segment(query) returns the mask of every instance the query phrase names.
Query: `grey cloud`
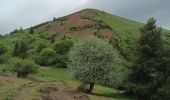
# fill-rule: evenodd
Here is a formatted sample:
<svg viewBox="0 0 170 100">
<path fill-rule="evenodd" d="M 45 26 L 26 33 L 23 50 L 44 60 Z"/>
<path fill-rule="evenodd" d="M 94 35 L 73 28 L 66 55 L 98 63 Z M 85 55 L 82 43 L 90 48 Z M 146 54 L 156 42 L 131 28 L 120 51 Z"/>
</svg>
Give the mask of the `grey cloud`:
<svg viewBox="0 0 170 100">
<path fill-rule="evenodd" d="M 57 17 L 66 15 L 85 8 L 94 8 L 106 11 L 116 15 L 142 22 L 145 22 L 148 18 L 152 16 L 156 17 L 159 25 L 168 29 L 170 29 L 170 12 L 169 14 L 170 8 L 170 1 L 166 0 L 87 0 L 87 3 L 86 0 L 0 0 L 0 15 L 1 13 L 0 20 L 0 34 L 8 33 L 16 28 L 20 28 L 18 27 L 22 26 L 25 28 L 38 24 L 42 22 L 50 20 L 55 16 Z"/>
</svg>

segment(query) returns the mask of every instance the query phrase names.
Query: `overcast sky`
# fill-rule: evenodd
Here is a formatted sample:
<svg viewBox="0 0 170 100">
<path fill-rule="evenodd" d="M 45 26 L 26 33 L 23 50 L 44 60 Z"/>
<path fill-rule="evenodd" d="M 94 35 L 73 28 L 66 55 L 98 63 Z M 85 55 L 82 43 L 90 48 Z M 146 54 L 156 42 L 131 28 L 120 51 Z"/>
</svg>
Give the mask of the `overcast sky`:
<svg viewBox="0 0 170 100">
<path fill-rule="evenodd" d="M 155 17 L 157 20 L 158 25 L 167 29 L 170 29 L 170 0 L 0 0 L 0 34 L 4 34 L 22 26 L 23 28 L 27 28 L 46 21 L 51 20 L 54 16 L 57 17 L 67 15 L 80 10 L 87 8 L 93 8 L 103 10 L 113 14 L 116 15 L 135 20 L 141 22 L 146 22 L 149 17 Z"/>
</svg>

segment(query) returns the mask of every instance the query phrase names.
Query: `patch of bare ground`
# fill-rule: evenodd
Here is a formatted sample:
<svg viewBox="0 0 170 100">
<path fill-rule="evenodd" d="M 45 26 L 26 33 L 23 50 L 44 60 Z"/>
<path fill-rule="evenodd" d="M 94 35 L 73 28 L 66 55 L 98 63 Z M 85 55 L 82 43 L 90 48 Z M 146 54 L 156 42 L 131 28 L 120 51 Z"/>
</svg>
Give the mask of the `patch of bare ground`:
<svg viewBox="0 0 170 100">
<path fill-rule="evenodd" d="M 63 21 L 61 25 L 61 21 L 54 21 L 50 23 L 52 24 L 45 26 L 47 27 L 44 31 L 48 33 L 53 33 L 54 37 L 59 37 L 57 38 L 65 36 L 74 37 L 83 37 L 89 35 L 93 35 L 96 30 L 92 27 L 88 27 L 80 30 L 75 31 L 71 31 L 70 28 L 75 27 L 80 27 L 92 25 L 98 24 L 96 23 L 98 22 L 93 20 L 82 18 L 84 16 L 97 16 L 98 14 L 98 13 L 94 11 L 95 12 L 90 12 L 83 11 L 79 12 L 72 14 L 68 16 L 67 15 L 67 20 Z M 99 30 L 103 35 L 104 36 L 109 38 L 113 36 L 114 35 L 118 36 L 116 34 L 116 33 L 111 30 L 112 29 L 106 28 L 102 28 L 104 29 L 99 29 Z"/>
<path fill-rule="evenodd" d="M 8 86 L 16 80 L 16 77 L 12 77 L 0 76 L 0 82 L 1 86 L 5 86 L 3 87 Z"/>
<path fill-rule="evenodd" d="M 51 83 L 47 85 L 40 88 L 39 92 L 42 94 L 42 99 L 45 100 L 90 100 L 89 97 L 83 94 L 81 94 L 77 91 L 71 88 L 65 86 L 61 84 L 56 84 L 58 85 L 54 84 Z"/>
<path fill-rule="evenodd" d="M 25 85 L 24 83 L 18 91 L 19 91 L 19 92 L 17 96 L 16 97 L 15 96 L 13 100 L 23 100 L 26 96 L 27 98 L 28 93 L 30 92 L 30 88 L 35 86 L 39 84 L 40 83 L 31 82 L 26 84 Z"/>
</svg>

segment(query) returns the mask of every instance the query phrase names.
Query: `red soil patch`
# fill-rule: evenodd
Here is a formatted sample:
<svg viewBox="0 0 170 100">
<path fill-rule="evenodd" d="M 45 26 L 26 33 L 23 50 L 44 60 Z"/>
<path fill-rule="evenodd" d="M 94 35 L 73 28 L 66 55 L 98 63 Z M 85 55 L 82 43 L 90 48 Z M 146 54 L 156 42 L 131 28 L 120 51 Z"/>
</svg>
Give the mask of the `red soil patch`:
<svg viewBox="0 0 170 100">
<path fill-rule="evenodd" d="M 89 25 L 93 25 L 97 23 L 98 22 L 87 19 L 83 19 L 82 16 L 87 16 L 85 15 L 92 16 L 97 16 L 98 14 L 98 13 L 94 11 L 95 12 L 90 12 L 83 11 L 79 12 L 72 14 L 68 16 L 67 15 L 67 20 L 62 22 L 62 23 L 61 25 L 61 21 L 54 21 L 50 23 L 52 24 L 48 25 L 45 25 L 43 29 L 43 31 L 52 33 L 57 34 L 53 36 L 58 37 L 63 37 L 65 34 L 65 36 L 78 37 L 82 37 L 88 35 L 92 35 L 97 30 L 93 28 L 86 28 L 81 30 L 75 31 L 71 31 L 70 28 L 72 27 L 76 27 Z M 111 30 L 107 28 L 102 28 L 104 29 L 99 29 L 100 32 L 104 34 L 103 35 L 110 38 L 111 37 L 113 37 L 111 36 L 115 34 Z"/>
</svg>

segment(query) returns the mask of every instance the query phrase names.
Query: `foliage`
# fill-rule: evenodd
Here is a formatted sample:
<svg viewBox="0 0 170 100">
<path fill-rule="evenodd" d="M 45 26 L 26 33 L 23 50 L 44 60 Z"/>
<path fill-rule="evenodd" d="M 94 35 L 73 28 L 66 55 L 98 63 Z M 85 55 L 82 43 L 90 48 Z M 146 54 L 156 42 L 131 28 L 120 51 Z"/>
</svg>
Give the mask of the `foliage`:
<svg viewBox="0 0 170 100">
<path fill-rule="evenodd" d="M 68 17 L 66 16 L 62 17 L 60 17 L 55 20 L 61 21 L 65 21 L 68 20 Z"/>
<path fill-rule="evenodd" d="M 108 28 L 106 29 L 111 29 L 111 27 L 107 25 L 107 24 L 102 21 L 98 21 L 93 27 L 95 29 L 103 29 Z"/>
<path fill-rule="evenodd" d="M 61 39 L 61 40 L 54 43 L 53 47 L 57 54 L 67 54 L 72 46 L 73 44 L 73 43 L 72 39 L 66 38 L 65 38 Z"/>
<path fill-rule="evenodd" d="M 57 56 L 56 57 L 56 66 L 59 67 L 67 67 L 68 58 L 68 54 L 70 50 L 70 48 L 71 48 L 73 44 L 73 40 L 68 38 L 65 38 L 61 39 L 61 40 L 54 43 L 53 46 L 53 47 L 55 51 Z"/>
<path fill-rule="evenodd" d="M 162 87 L 160 87 L 157 91 L 152 97 L 153 100 L 170 100 L 170 94 L 169 96 L 170 92 L 170 77 L 168 77 L 165 81 L 165 82 Z"/>
<path fill-rule="evenodd" d="M 71 31 L 78 31 L 82 30 L 82 27 L 78 26 L 77 28 L 77 26 L 73 26 L 68 29 Z"/>
<path fill-rule="evenodd" d="M 160 77 L 159 76 L 157 69 L 158 68 L 160 64 L 161 56 L 160 52 L 162 47 L 161 34 L 160 36 L 161 30 L 161 29 L 156 27 L 155 22 L 157 21 L 153 18 L 150 18 L 144 27 L 140 29 L 141 33 L 141 35 L 139 41 L 137 51 L 138 49 L 136 60 L 132 68 L 132 71 L 129 77 L 129 83 L 130 83 L 128 87 L 129 87 L 131 92 L 139 99 L 149 99 L 150 97 L 156 89 L 159 84 Z"/>
<path fill-rule="evenodd" d="M 10 66 L 7 64 L 0 64 L 0 74 L 5 74 L 9 72 L 10 72 Z"/>
<path fill-rule="evenodd" d="M 29 73 L 33 73 L 37 72 L 38 65 L 33 61 L 32 61 L 28 59 L 13 58 L 10 58 L 12 59 L 8 59 L 10 60 L 8 61 L 10 66 L 12 67 L 12 72 L 16 72 L 18 77 L 27 77 L 27 75 L 31 74 Z"/>
<path fill-rule="evenodd" d="M 170 66 L 169 68 L 170 62 L 170 51 L 169 53 L 170 48 L 166 48 L 168 47 L 164 48 L 163 48 L 162 52 L 162 56 L 161 63 L 159 67 L 156 69 L 158 70 L 160 74 L 159 77 L 161 77 L 161 80 L 159 82 L 159 86 L 157 90 L 152 96 L 152 99 L 161 100 L 169 100 L 170 98 L 169 93 L 170 95 Z"/>
<path fill-rule="evenodd" d="M 50 66 L 48 65 L 54 65 L 56 61 L 55 62 L 56 58 L 55 60 L 56 56 L 56 52 L 52 49 L 48 48 L 43 49 L 40 53 L 40 58 L 39 56 L 38 63 L 41 65 L 43 65 L 48 66 L 46 65 Z"/>
<path fill-rule="evenodd" d="M 21 40 L 23 41 L 19 41 L 15 43 L 14 48 L 12 54 L 13 57 L 17 57 L 26 58 L 27 56 L 28 45 L 27 41 Z"/>
<path fill-rule="evenodd" d="M 37 42 L 36 48 L 35 48 L 37 52 L 41 52 L 43 49 L 47 48 L 49 44 L 47 43 L 49 42 L 41 40 Z"/>
<path fill-rule="evenodd" d="M 94 36 L 98 37 L 99 38 L 104 38 L 103 34 L 99 31 L 98 30 L 94 32 Z"/>
<path fill-rule="evenodd" d="M 19 31 L 20 30 L 16 29 L 11 32 L 10 33 L 11 35 L 19 32 Z"/>
<path fill-rule="evenodd" d="M 117 58 L 114 56 L 114 52 L 112 47 L 108 42 L 103 40 L 96 37 L 90 36 L 91 37 L 87 37 L 84 39 L 77 41 L 71 50 L 69 56 L 70 63 L 69 64 L 69 68 L 73 75 L 75 79 L 76 79 L 87 84 L 90 84 L 90 88 L 88 92 L 91 92 L 93 89 L 94 84 L 99 83 L 101 84 L 107 82 L 112 81 L 110 80 L 112 77 L 112 71 L 117 71 L 113 69 L 117 67 L 115 63 L 114 58 Z"/>
<path fill-rule="evenodd" d="M 5 54 L 3 53 L 7 52 L 7 48 L 8 47 L 4 46 L 4 44 L 0 43 L 0 55 Z"/>
<path fill-rule="evenodd" d="M 2 55 L 0 55 L 0 64 L 3 64 L 7 63 L 8 59 L 12 56 L 10 54 L 6 53 Z"/>
<path fill-rule="evenodd" d="M 30 31 L 29 33 L 32 34 L 34 33 L 34 28 L 32 27 L 31 26 Z"/>
</svg>

